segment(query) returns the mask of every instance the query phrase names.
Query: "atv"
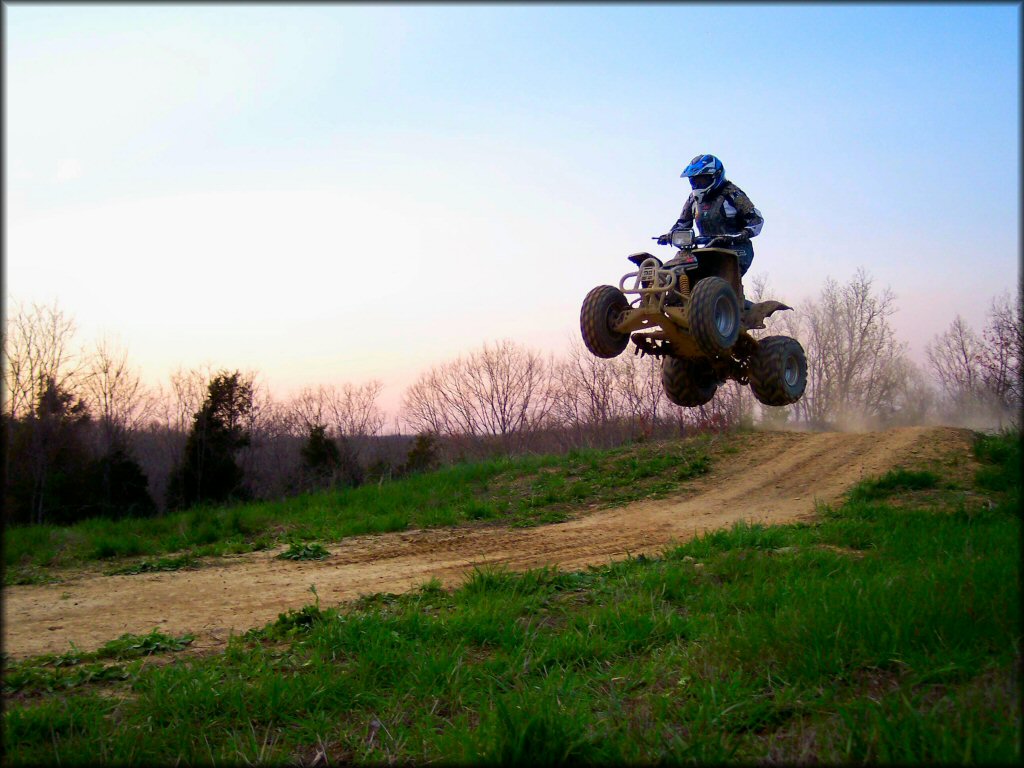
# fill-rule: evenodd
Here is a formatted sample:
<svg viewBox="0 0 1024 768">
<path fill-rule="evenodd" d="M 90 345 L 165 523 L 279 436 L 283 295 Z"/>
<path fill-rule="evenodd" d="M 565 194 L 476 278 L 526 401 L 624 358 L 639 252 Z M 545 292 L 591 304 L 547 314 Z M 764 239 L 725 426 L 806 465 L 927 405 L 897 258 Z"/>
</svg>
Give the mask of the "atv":
<svg viewBox="0 0 1024 768">
<path fill-rule="evenodd" d="M 580 318 L 582 337 L 589 351 L 599 358 L 614 358 L 622 353 L 632 339 L 635 354 L 661 356 L 662 384 L 668 399 L 679 406 L 695 407 L 708 403 L 728 378 L 749 386 L 760 403 L 780 407 L 798 402 L 806 387 L 807 365 L 804 351 L 798 340 L 785 336 L 752 337 L 750 330 L 765 329 L 764 320 L 774 312 L 793 308 L 775 300 L 750 303 L 744 299 L 736 250 L 716 246 L 716 239 L 699 248 L 692 230 L 677 230 L 671 234 L 671 244 L 679 250 L 667 263 L 644 251 L 627 257 L 639 270 L 623 275 L 618 287 L 603 285 L 590 290 L 583 303 Z M 631 302 L 626 295 L 637 294 Z"/>
</svg>

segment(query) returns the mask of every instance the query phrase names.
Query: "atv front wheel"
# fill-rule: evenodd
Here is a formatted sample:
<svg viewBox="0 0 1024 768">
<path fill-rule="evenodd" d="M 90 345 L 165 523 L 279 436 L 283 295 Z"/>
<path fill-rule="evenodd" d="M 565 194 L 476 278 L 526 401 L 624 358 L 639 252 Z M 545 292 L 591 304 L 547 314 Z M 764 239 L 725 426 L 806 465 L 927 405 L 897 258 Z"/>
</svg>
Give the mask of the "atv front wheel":
<svg viewBox="0 0 1024 768">
<path fill-rule="evenodd" d="M 705 404 L 713 398 L 717 390 L 718 381 L 708 361 L 701 359 L 684 359 L 666 356 L 662 360 L 662 382 L 665 393 L 669 400 L 679 406 L 694 407 Z"/>
<path fill-rule="evenodd" d="M 807 364 L 804 351 L 798 340 L 785 336 L 770 336 L 759 340 L 757 352 L 752 356 L 749 366 L 749 384 L 756 398 L 763 404 L 773 406 L 783 406 L 797 402 L 805 391 L 807 376 Z"/>
<path fill-rule="evenodd" d="M 690 332 L 703 352 L 711 356 L 721 356 L 729 352 L 737 340 L 740 329 L 740 312 L 738 300 L 733 289 L 728 282 L 718 277 L 706 277 L 698 282 L 693 289 L 689 301 L 689 318 Z"/>
<path fill-rule="evenodd" d="M 612 325 L 617 322 L 619 314 L 630 306 L 622 291 L 612 286 L 604 285 L 593 288 L 587 295 L 582 306 L 580 318 L 581 333 L 585 344 L 590 352 L 599 358 L 613 358 L 622 353 L 629 343 L 629 334 L 612 331 Z"/>
</svg>

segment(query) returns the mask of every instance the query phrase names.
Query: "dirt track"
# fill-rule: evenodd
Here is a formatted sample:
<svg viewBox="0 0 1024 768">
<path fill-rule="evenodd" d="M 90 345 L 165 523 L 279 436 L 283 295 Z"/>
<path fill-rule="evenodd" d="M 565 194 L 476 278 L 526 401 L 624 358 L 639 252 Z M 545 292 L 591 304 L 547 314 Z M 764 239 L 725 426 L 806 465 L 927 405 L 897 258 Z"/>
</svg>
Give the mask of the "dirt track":
<svg viewBox="0 0 1024 768">
<path fill-rule="evenodd" d="M 717 456 L 711 473 L 693 484 L 680 496 L 594 512 L 563 523 L 523 529 L 484 525 L 354 537 L 331 545 L 332 556 L 322 561 L 296 562 L 275 560 L 280 549 L 220 559 L 199 570 L 129 576 L 84 576 L 54 585 L 4 588 L 3 649 L 13 657 L 64 651 L 70 642 L 87 651 L 126 632 L 145 633 L 156 627 L 167 633 L 194 632 L 199 647 L 223 644 L 229 635 L 274 620 L 280 612 L 312 602 L 309 586 L 315 583 L 322 605 L 328 606 L 369 593 L 405 591 L 435 577 L 447 585 L 457 584 L 474 565 L 501 564 L 519 570 L 551 563 L 570 570 L 642 553 L 656 553 L 672 542 L 737 521 L 786 522 L 812 516 L 816 502 L 832 502 L 862 477 L 877 475 L 896 464 L 928 459 L 954 451 L 967 454 L 967 432 L 944 428 L 908 428 L 871 433 L 759 433 L 751 436 L 749 448 L 741 453 Z"/>
</svg>

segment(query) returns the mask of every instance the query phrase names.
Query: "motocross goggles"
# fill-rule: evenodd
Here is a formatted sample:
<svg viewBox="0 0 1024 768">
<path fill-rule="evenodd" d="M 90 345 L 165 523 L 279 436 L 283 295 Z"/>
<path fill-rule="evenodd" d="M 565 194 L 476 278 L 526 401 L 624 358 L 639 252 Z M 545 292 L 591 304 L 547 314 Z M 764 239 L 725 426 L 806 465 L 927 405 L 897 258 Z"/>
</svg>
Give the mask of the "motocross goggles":
<svg viewBox="0 0 1024 768">
<path fill-rule="evenodd" d="M 692 189 L 706 189 L 714 182 L 714 173 L 703 173 L 689 178 Z"/>
</svg>

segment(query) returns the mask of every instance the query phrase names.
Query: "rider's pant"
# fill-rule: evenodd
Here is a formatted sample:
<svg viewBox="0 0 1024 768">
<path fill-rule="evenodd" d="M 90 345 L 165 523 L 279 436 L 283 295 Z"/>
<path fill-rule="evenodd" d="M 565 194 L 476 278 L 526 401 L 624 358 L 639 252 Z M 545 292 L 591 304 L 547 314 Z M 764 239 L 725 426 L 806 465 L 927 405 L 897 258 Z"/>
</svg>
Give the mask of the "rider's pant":
<svg viewBox="0 0 1024 768">
<path fill-rule="evenodd" d="M 741 277 L 743 276 L 749 268 L 752 262 L 754 254 L 752 243 L 747 241 L 745 242 L 736 243 L 731 246 L 737 253 Z"/>
</svg>

